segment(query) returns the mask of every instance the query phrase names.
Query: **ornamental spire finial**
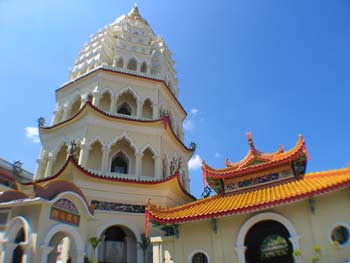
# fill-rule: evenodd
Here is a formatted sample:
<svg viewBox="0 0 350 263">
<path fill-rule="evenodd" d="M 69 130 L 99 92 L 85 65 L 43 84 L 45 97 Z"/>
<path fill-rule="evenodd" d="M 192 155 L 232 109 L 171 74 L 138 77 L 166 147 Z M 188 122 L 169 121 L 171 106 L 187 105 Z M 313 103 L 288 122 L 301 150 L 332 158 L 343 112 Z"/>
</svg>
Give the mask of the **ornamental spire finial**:
<svg viewBox="0 0 350 263">
<path fill-rule="evenodd" d="M 255 150 L 254 143 L 252 138 L 252 134 L 249 130 L 246 135 L 247 135 L 248 144 L 249 144 L 251 150 Z"/>
</svg>

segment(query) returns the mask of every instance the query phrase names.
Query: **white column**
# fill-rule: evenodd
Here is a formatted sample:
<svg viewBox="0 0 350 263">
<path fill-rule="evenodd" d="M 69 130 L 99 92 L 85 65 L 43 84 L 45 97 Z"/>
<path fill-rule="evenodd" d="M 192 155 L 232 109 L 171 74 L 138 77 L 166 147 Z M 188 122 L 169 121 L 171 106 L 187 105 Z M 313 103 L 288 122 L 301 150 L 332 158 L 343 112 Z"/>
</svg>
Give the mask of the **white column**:
<svg viewBox="0 0 350 263">
<path fill-rule="evenodd" d="M 17 243 L 13 243 L 5 241 L 3 241 L 2 246 L 3 250 L 2 252 L 1 263 L 5 263 L 12 262 L 12 255 L 14 250 L 17 246 L 18 245 Z"/>
<path fill-rule="evenodd" d="M 53 117 L 51 123 L 51 125 L 53 125 L 59 122 L 59 119 L 61 119 L 60 116 L 61 118 L 61 113 L 59 109 L 56 109 L 53 113 Z"/>
<path fill-rule="evenodd" d="M 81 99 L 80 109 L 83 108 L 86 103 L 88 99 L 88 97 L 87 96 L 83 96 Z"/>
<path fill-rule="evenodd" d="M 81 147 L 80 153 L 79 162 L 78 162 L 80 166 L 86 167 L 89 154 L 89 152 L 91 148 L 90 146 L 85 143 L 83 144 L 81 144 L 80 149 Z"/>
<path fill-rule="evenodd" d="M 108 165 L 108 159 L 110 151 L 110 148 L 108 146 L 104 146 L 102 150 L 103 154 L 102 152 L 102 166 L 101 168 L 102 172 L 107 173 L 109 172 Z"/>
<path fill-rule="evenodd" d="M 139 178 L 142 174 L 142 159 L 143 153 L 139 152 L 141 151 L 136 151 L 135 154 L 136 158 L 135 173 L 136 177 L 138 177 Z"/>
<path fill-rule="evenodd" d="M 247 248 L 246 246 L 242 246 L 240 247 L 236 247 L 235 249 L 237 253 L 238 257 L 238 259 L 239 263 L 245 263 L 246 261 L 245 256 L 245 252 Z"/>
<path fill-rule="evenodd" d="M 44 178 L 50 177 L 52 172 L 53 165 L 55 160 L 55 158 L 54 158 L 52 153 L 50 153 L 48 157 L 48 159 L 45 173 Z"/>
<path fill-rule="evenodd" d="M 161 179 L 162 177 L 162 164 L 161 160 L 160 155 L 155 155 L 153 156 L 154 162 L 155 174 L 155 178 L 157 179 Z"/>
<path fill-rule="evenodd" d="M 162 241 L 161 237 L 154 237 L 152 238 L 151 239 L 151 243 L 153 251 L 153 263 L 163 263 L 162 246 Z"/>
<path fill-rule="evenodd" d="M 67 119 L 69 112 L 69 106 L 68 105 L 64 105 L 63 110 L 62 118 L 61 121 L 63 121 Z"/>
<path fill-rule="evenodd" d="M 152 106 L 152 111 L 153 119 L 159 119 L 159 108 L 158 104 L 154 103 Z"/>
<path fill-rule="evenodd" d="M 46 162 L 46 159 L 43 159 L 41 156 L 38 160 L 37 158 L 37 164 L 38 162 L 37 168 L 34 179 L 35 180 L 41 179 L 43 176 L 45 166 L 44 168 L 44 166 Z"/>
<path fill-rule="evenodd" d="M 117 97 L 116 95 L 112 95 L 110 109 L 110 113 L 114 113 L 116 106 L 117 101 Z"/>
<path fill-rule="evenodd" d="M 98 91 L 94 91 L 93 94 L 93 102 L 92 102 L 94 106 L 98 107 L 100 103 L 101 95 Z"/>
<path fill-rule="evenodd" d="M 141 118 L 142 116 L 143 101 L 141 100 L 137 100 L 137 104 L 136 115 L 137 118 Z"/>
</svg>

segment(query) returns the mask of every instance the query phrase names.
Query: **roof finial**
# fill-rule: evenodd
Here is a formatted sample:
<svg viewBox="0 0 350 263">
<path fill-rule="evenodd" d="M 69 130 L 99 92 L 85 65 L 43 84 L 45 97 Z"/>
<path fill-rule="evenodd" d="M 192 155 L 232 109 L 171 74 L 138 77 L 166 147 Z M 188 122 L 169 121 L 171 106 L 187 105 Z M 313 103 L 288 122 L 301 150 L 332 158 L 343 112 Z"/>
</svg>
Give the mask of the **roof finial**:
<svg viewBox="0 0 350 263">
<path fill-rule="evenodd" d="M 255 151 L 255 149 L 252 137 L 252 133 L 250 131 L 246 133 L 248 142 L 249 145 L 251 150 L 254 151 Z"/>
<path fill-rule="evenodd" d="M 131 15 L 136 16 L 140 16 L 139 13 L 139 12 L 138 8 L 137 3 L 135 3 L 130 13 Z"/>
</svg>

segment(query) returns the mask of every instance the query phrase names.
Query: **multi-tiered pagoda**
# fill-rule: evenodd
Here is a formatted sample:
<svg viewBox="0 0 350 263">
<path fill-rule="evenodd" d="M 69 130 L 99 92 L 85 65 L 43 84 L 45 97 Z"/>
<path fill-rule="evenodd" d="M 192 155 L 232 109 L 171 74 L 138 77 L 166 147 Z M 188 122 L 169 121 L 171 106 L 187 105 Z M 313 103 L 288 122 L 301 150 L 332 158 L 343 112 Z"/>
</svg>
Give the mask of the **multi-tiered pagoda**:
<svg viewBox="0 0 350 263">
<path fill-rule="evenodd" d="M 91 37 L 90 41 L 82 48 L 69 75 L 69 81 L 56 90 L 56 107 L 51 125 L 45 125 L 45 120 L 39 119 L 39 128 L 42 145 L 35 176 L 31 182 L 17 182 L 16 187 L 6 189 L 0 195 L 0 203 L 3 228 L 1 262 L 83 262 L 84 258 L 101 262 L 119 262 L 142 263 L 144 257 L 152 258 L 152 247 L 144 251 L 138 244 L 143 239 L 145 206 L 148 199 L 162 207 L 171 207 L 195 200 L 189 193 L 189 178 L 187 164 L 193 153 L 195 147 L 188 148 L 183 144 L 184 136 L 182 124 L 187 114 L 178 100 L 178 87 L 171 53 L 162 38 L 157 36 L 135 6 L 128 14 L 120 17 Z M 92 239 L 99 240 L 96 250 L 90 243 Z M 161 234 L 161 230 L 151 228 L 150 234 Z"/>
</svg>

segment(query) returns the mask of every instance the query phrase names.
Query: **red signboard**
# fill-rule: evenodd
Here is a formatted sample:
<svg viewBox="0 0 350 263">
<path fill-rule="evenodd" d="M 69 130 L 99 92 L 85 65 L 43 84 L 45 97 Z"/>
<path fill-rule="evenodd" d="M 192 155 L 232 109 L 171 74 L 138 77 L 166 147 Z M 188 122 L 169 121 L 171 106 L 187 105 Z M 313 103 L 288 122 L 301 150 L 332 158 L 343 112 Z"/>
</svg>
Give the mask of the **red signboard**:
<svg viewBox="0 0 350 263">
<path fill-rule="evenodd" d="M 73 214 L 66 211 L 64 211 L 55 207 L 52 207 L 51 210 L 50 218 L 54 220 L 69 224 L 73 225 L 78 226 L 80 221 L 80 216 L 78 215 Z"/>
</svg>

